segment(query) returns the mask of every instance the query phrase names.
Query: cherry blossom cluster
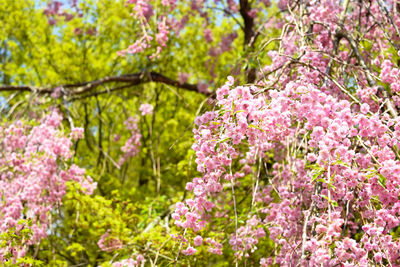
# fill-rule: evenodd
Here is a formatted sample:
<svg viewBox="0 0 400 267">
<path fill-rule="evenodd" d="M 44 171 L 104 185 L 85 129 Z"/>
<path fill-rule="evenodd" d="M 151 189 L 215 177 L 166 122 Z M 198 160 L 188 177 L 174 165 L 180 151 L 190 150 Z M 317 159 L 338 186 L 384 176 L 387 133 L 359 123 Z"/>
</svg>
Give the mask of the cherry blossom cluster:
<svg viewBox="0 0 400 267">
<path fill-rule="evenodd" d="M 56 25 L 56 23 L 63 20 L 67 22 L 77 17 L 81 18 L 83 15 L 82 10 L 78 6 L 78 0 L 69 0 L 68 3 L 74 11 L 66 11 L 66 9 L 61 7 L 66 3 L 66 1 L 48 1 L 47 5 L 43 12 L 46 16 L 48 20 L 49 25 Z M 78 27 L 74 29 L 74 34 L 77 35 L 87 34 L 88 35 L 96 35 L 97 31 L 96 27 L 90 26 L 86 26 L 88 27 L 82 28 Z M 54 94 L 57 95 L 57 93 Z"/>
<path fill-rule="evenodd" d="M 206 61 L 205 66 L 210 70 L 209 72 L 212 77 L 216 77 L 216 75 L 214 71 L 216 66 L 217 60 L 220 55 L 231 50 L 231 46 L 233 42 L 238 36 L 237 32 L 234 32 L 223 35 L 221 38 L 221 41 L 214 46 L 210 47 L 207 53 L 210 57 L 210 59 Z M 207 42 L 212 42 L 213 39 L 211 31 L 207 28 L 204 32 L 204 36 Z"/>
<path fill-rule="evenodd" d="M 195 255 L 198 250 L 194 247 L 198 247 L 202 246 L 206 247 L 208 252 L 219 255 L 222 255 L 222 250 L 223 246 L 221 242 L 209 237 L 204 239 L 201 235 L 198 235 L 193 238 L 193 246 L 185 236 L 180 234 L 176 235 L 172 234 L 171 236 L 175 241 L 179 242 L 184 245 L 185 245 L 185 248 L 181 251 L 183 255 L 189 256 L 191 255 Z M 177 204 L 180 205 L 182 204 Z"/>
<path fill-rule="evenodd" d="M 109 231 L 108 231 L 100 237 L 100 239 L 97 244 L 102 251 L 111 252 L 109 251 L 117 250 L 122 248 L 122 244 L 120 240 L 118 238 L 110 236 L 110 235 Z"/>
<path fill-rule="evenodd" d="M 133 54 L 140 53 L 153 47 L 152 41 L 156 40 L 155 50 L 150 57 L 152 59 L 158 58 L 161 52 L 167 45 L 169 38 L 170 31 L 174 30 L 177 35 L 187 21 L 187 17 L 183 17 L 181 21 L 174 20 L 168 17 L 169 12 L 173 10 L 176 6 L 176 0 L 162 0 L 160 5 L 164 8 L 157 13 L 157 24 L 155 29 L 152 29 L 150 22 L 150 18 L 155 15 L 152 4 L 148 1 L 144 0 L 128 0 L 127 3 L 129 6 L 133 6 L 131 15 L 136 17 L 140 23 L 140 27 L 142 28 L 140 36 L 135 42 L 126 49 L 118 52 L 119 55 L 124 56 L 127 54 Z"/>
<path fill-rule="evenodd" d="M 148 115 L 153 113 L 153 109 L 154 109 L 152 105 L 147 103 L 144 104 L 143 104 L 139 107 L 139 111 L 140 111 L 142 116 Z"/>
<path fill-rule="evenodd" d="M 137 256 L 133 256 L 133 257 L 116 262 L 115 262 L 111 265 L 114 267 L 133 267 L 144 266 L 144 265 L 146 261 L 143 255 L 139 254 Z"/>
<path fill-rule="evenodd" d="M 251 219 L 247 220 L 246 225 L 239 227 L 236 234 L 233 234 L 229 241 L 229 243 L 235 251 L 240 251 L 237 256 L 242 257 L 244 256 L 247 257 L 250 255 L 246 251 L 254 252 L 257 248 L 257 244 L 259 239 L 264 237 L 266 234 L 262 227 L 256 227 L 260 225 L 260 220 L 254 215 Z"/>
<path fill-rule="evenodd" d="M 0 250 L 0 261 L 6 261 L 5 256 L 11 251 L 14 258 L 22 257 L 25 252 L 26 246 L 37 243 L 43 238 L 47 236 L 47 230 L 51 221 L 49 217 L 50 213 L 60 205 L 67 188 L 66 182 L 71 181 L 77 182 L 84 193 L 91 194 L 96 187 L 91 178 L 85 175 L 85 170 L 68 162 L 72 155 L 70 148 L 72 144 L 71 138 L 77 139 L 82 137 L 82 129 L 76 128 L 72 130 L 70 137 L 61 130 L 62 117 L 57 110 L 53 110 L 50 114 L 38 121 L 25 122 L 20 120 L 10 123 L 1 123 L 0 128 L 0 144 L 1 148 L 0 159 L 0 233 L 7 233 L 12 227 L 30 229 L 32 233 L 24 242 L 22 247 L 14 247 L 11 243 Z M 20 219 L 31 220 L 31 225 L 18 223 Z"/>
<path fill-rule="evenodd" d="M 121 241 L 117 238 L 110 235 L 110 231 L 108 231 L 104 234 L 103 234 L 97 244 L 101 250 L 106 252 L 110 252 L 122 249 L 123 245 Z M 143 255 L 139 254 L 137 255 L 133 255 L 127 259 L 119 260 L 121 261 L 113 262 L 112 265 L 114 267 L 130 267 L 143 266 L 146 261 Z"/>
<path fill-rule="evenodd" d="M 126 141 L 124 145 L 121 149 L 124 153 L 119 160 L 119 165 L 121 165 L 126 162 L 129 158 L 136 156 L 139 152 L 139 147 L 140 149 L 141 144 L 140 140 L 142 136 L 140 132 L 140 130 L 137 123 L 138 123 L 138 117 L 129 117 L 125 122 L 126 129 L 130 131 L 130 138 Z M 141 106 L 142 111 L 141 109 L 142 114 L 149 114 L 146 112 L 152 112 L 152 107 L 150 104 L 151 108 L 148 106 Z"/>
<path fill-rule="evenodd" d="M 61 8 L 63 4 L 61 1 L 51 1 L 53 2 L 49 2 L 47 6 L 44 10 L 44 14 L 47 16 L 49 24 L 52 25 L 56 24 L 58 19 L 62 16 L 64 17 L 65 21 L 69 21 L 74 18 L 74 15 L 63 11 L 62 12 Z"/>
</svg>

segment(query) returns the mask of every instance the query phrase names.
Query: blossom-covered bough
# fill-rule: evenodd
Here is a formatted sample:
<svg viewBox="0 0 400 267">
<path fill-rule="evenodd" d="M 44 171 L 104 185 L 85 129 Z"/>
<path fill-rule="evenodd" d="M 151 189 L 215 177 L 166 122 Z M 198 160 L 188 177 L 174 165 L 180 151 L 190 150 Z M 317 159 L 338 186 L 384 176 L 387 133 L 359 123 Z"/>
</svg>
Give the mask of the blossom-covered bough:
<svg viewBox="0 0 400 267">
<path fill-rule="evenodd" d="M 82 193 L 91 194 L 96 187 L 91 178 L 85 175 L 85 170 L 69 162 L 74 152 L 71 151 L 72 141 L 82 138 L 83 128 L 72 128 L 70 135 L 66 135 L 61 128 L 62 117 L 56 108 L 44 117 L 28 121 L 20 120 L 6 123 L 2 122 L 0 126 L 0 167 L 1 171 L 0 182 L 0 233 L 0 261 L 4 264 L 24 264 L 16 261 L 24 256 L 29 245 L 35 244 L 47 236 L 50 225 L 54 223 L 51 219 L 51 213 L 61 205 L 61 201 L 66 192 L 68 182 L 74 182 Z"/>
<path fill-rule="evenodd" d="M 194 255 L 200 242 L 190 238 L 219 219 L 219 213 L 229 205 L 226 222 L 233 225 L 229 242 L 236 254 L 236 263 L 257 249 L 257 244 L 267 236 L 275 242 L 274 252 L 260 259 L 260 265 L 299 266 L 400 266 L 400 242 L 396 233 L 400 220 L 400 164 L 399 152 L 400 122 L 397 112 L 400 88 L 398 63 L 399 51 L 400 4 L 395 1 L 327 1 L 279 1 L 283 16 L 273 24 L 282 29 L 281 38 L 264 43 L 263 50 L 272 42 L 278 42 L 278 50 L 268 51 L 273 63 L 259 69 L 258 82 L 248 86 L 234 86 L 234 77 L 228 77 L 228 82 L 216 91 L 216 109 L 196 118 L 197 127 L 194 131 L 197 169 L 202 175 L 187 184 L 186 189 L 193 192 L 193 198 L 177 204 L 173 215 L 176 225 L 185 229 L 184 235 L 179 238 L 183 254 Z M 252 177 L 248 213 L 239 217 L 237 194 L 246 188 L 244 182 L 248 176 Z M 210 241 L 200 244 L 213 253 L 221 253 Z M 227 231 L 213 227 L 212 231 Z"/>
</svg>

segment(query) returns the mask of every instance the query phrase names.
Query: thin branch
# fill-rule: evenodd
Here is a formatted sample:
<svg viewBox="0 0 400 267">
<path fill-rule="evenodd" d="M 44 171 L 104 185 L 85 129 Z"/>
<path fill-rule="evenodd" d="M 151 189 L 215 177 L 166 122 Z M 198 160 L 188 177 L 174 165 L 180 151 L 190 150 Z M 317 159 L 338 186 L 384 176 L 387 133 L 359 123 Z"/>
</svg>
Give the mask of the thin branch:
<svg viewBox="0 0 400 267">
<path fill-rule="evenodd" d="M 232 17 L 233 20 L 239 25 L 242 30 L 244 30 L 244 26 L 240 22 L 227 8 L 224 8 L 214 7 L 209 6 L 207 7 L 206 8 L 214 10 L 218 10 L 223 12 L 227 15 L 231 17 Z"/>
<path fill-rule="evenodd" d="M 235 257 L 235 266 L 237 267 L 238 265 L 238 246 L 237 248 L 238 242 L 238 231 L 237 233 L 238 227 L 238 220 L 237 209 L 235 193 L 234 189 L 234 185 L 233 183 L 234 179 L 232 173 L 232 168 L 231 170 L 232 164 L 229 165 L 230 170 L 231 182 L 232 195 L 233 203 L 235 218 L 235 252 L 236 250 Z"/>
</svg>

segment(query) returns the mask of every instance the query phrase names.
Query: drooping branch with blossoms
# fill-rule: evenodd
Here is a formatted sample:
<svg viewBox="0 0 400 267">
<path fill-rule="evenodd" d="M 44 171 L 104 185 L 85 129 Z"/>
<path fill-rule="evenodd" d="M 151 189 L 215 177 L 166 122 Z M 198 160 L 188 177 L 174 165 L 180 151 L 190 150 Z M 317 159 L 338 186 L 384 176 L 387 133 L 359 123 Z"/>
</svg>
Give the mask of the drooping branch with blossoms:
<svg viewBox="0 0 400 267">
<path fill-rule="evenodd" d="M 261 259 L 260 264 L 264 266 L 275 264 L 282 266 L 361 266 L 383 265 L 396 266 L 400 263 L 400 242 L 394 233 L 400 224 L 399 215 L 399 147 L 398 88 L 398 70 L 396 60 L 399 56 L 397 45 L 398 40 L 397 29 L 399 25 L 398 4 L 394 1 L 279 1 L 283 19 L 275 21 L 282 29 L 278 50 L 268 51 L 273 63 L 259 69 L 258 82 L 250 86 L 234 86 L 234 77 L 228 77 L 228 82 L 216 91 L 216 111 L 208 112 L 196 119 L 195 142 L 192 148 L 196 151 L 196 162 L 201 176 L 188 183 L 186 189 L 193 192 L 193 198 L 177 204 L 173 217 L 177 226 L 185 229 L 184 234 L 177 240 L 184 244 L 182 254 L 194 255 L 199 244 L 193 236 L 218 220 L 218 212 L 227 204 L 233 207 L 226 220 L 231 230 L 230 244 L 236 255 L 236 264 L 257 250 L 257 244 L 267 236 L 275 242 L 275 248 L 272 254 Z M 245 187 L 250 176 L 252 181 L 248 212 L 238 218 L 236 194 Z M 203 245 L 212 253 L 219 253 L 207 242 Z"/>
<path fill-rule="evenodd" d="M 0 137 L 1 155 L 0 164 L 1 168 L 0 187 L 0 232 L 4 235 L 0 237 L 1 244 L 0 249 L 0 259 L 3 263 L 20 264 L 17 260 L 25 255 L 28 246 L 36 244 L 47 236 L 50 225 L 54 223 L 51 219 L 51 213 L 62 204 L 61 200 L 66 193 L 68 182 L 75 182 L 83 193 L 92 194 L 97 185 L 90 177 L 85 175 L 85 170 L 69 162 L 73 152 L 71 151 L 72 141 L 82 138 L 83 128 L 74 128 L 68 136 L 60 128 L 62 117 L 57 110 L 53 110 L 50 114 L 38 120 L 33 120 L 28 123 L 21 120 L 8 123 L 3 123 L 0 127 Z M 25 235 L 19 243 L 13 237 L 18 236 L 24 231 Z"/>
</svg>

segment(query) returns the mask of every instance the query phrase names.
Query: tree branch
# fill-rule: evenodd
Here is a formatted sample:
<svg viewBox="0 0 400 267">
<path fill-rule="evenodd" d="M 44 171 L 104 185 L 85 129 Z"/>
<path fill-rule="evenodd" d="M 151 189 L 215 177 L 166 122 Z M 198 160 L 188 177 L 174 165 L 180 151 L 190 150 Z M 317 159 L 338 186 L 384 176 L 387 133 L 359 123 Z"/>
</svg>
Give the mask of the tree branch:
<svg viewBox="0 0 400 267">
<path fill-rule="evenodd" d="M 82 83 L 74 84 L 69 84 L 52 87 L 39 87 L 23 85 L 19 86 L 9 85 L 0 85 L 0 91 L 20 91 L 35 92 L 39 94 L 50 94 L 54 92 L 56 88 L 60 87 L 64 88 L 66 92 L 61 92 L 61 94 L 72 95 L 79 95 L 84 94 L 102 85 L 109 83 L 127 83 L 131 86 L 152 82 L 156 82 L 165 84 L 173 86 L 179 88 L 204 94 L 208 95 L 211 93 L 205 93 L 199 92 L 196 84 L 182 83 L 171 79 L 163 75 L 156 72 L 141 72 L 134 74 L 129 74 L 118 76 L 111 76 L 105 77 L 100 79 Z"/>
</svg>

